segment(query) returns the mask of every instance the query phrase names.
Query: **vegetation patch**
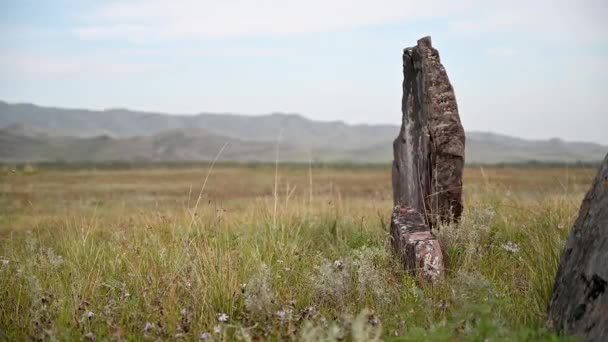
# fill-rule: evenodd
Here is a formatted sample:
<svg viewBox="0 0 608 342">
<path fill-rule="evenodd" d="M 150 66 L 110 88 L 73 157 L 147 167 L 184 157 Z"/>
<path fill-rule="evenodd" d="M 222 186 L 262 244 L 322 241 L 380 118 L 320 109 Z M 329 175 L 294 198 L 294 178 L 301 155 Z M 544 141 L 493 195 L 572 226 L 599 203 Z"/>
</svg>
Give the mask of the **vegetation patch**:
<svg viewBox="0 0 608 342">
<path fill-rule="evenodd" d="M 388 227 L 392 201 L 388 168 L 279 168 L 278 182 L 268 169 L 223 165 L 212 172 L 195 212 L 194 205 L 205 178 L 205 170 L 186 168 L 159 168 L 124 170 L 50 170 L 38 167 L 34 173 L 3 172 L 0 179 L 0 340 L 152 339 L 227 340 L 238 339 L 363 340 L 560 340 L 543 328 L 560 253 L 594 171 L 587 169 L 465 169 L 465 209 L 460 226 L 441 226 L 437 234 L 448 254 L 446 282 L 421 288 L 393 257 Z"/>
</svg>

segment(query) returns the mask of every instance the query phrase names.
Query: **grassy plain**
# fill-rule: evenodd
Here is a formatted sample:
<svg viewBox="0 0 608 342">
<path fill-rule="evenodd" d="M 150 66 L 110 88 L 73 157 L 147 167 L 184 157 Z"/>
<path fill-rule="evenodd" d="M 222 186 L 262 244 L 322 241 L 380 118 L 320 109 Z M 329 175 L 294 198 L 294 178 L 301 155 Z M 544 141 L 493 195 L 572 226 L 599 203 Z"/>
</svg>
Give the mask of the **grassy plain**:
<svg viewBox="0 0 608 342">
<path fill-rule="evenodd" d="M 442 227 L 438 234 L 449 256 L 448 280 L 438 286 L 419 288 L 391 254 L 388 225 L 392 202 L 389 167 L 304 166 L 280 165 L 276 175 L 274 165 L 250 166 L 216 165 L 207 180 L 207 167 L 150 167 L 138 169 L 24 170 L 0 171 L 0 340 L 54 339 L 65 340 L 143 340 L 147 339 L 226 340 L 290 339 L 297 340 L 446 340 L 555 340 L 559 338 L 543 329 L 546 310 L 562 248 L 584 194 L 596 173 L 592 168 L 467 168 L 465 175 L 465 214 L 459 227 Z"/>
</svg>

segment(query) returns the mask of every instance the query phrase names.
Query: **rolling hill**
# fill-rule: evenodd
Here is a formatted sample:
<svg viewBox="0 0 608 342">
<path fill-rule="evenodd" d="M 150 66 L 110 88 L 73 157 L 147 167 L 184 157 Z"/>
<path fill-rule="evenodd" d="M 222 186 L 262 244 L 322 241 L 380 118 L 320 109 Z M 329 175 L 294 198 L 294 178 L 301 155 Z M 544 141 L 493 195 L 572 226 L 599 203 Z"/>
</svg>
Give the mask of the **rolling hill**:
<svg viewBox="0 0 608 342">
<path fill-rule="evenodd" d="M 313 121 L 296 114 L 275 114 L 255 116 L 224 114 L 172 115 L 131 111 L 122 109 L 99 111 L 42 107 L 30 104 L 11 104 L 0 101 L 0 162 L 55 161 L 196 161 L 213 159 L 225 143 L 229 143 L 222 155 L 222 160 L 250 162 L 275 160 L 277 141 L 280 135 L 280 159 L 290 161 L 307 161 L 311 158 L 318 161 L 387 162 L 392 159 L 392 141 L 400 128 L 395 125 L 351 125 L 340 122 L 325 122 Z M 468 163 L 512 163 L 532 161 L 551 162 L 592 162 L 602 160 L 608 147 L 592 143 L 568 142 L 558 139 L 535 141 L 484 132 L 467 132 L 466 159 Z"/>
<path fill-rule="evenodd" d="M 223 137 L 198 129 L 179 129 L 169 130 L 150 136 L 143 136 L 123 138 L 115 138 L 105 135 L 94 137 L 78 137 L 52 136 L 35 129 L 17 124 L 0 129 L 0 160 L 13 162 L 46 161 L 65 161 L 69 162 L 84 161 L 100 162 L 105 161 L 188 161 L 213 160 L 222 147 L 227 144 L 222 154 L 222 159 L 247 162 L 254 161 L 270 161 L 275 160 L 276 146 L 270 143 L 245 141 Z M 304 160 L 304 154 L 293 147 L 282 145 L 280 154 L 284 154 L 291 160 Z"/>
</svg>

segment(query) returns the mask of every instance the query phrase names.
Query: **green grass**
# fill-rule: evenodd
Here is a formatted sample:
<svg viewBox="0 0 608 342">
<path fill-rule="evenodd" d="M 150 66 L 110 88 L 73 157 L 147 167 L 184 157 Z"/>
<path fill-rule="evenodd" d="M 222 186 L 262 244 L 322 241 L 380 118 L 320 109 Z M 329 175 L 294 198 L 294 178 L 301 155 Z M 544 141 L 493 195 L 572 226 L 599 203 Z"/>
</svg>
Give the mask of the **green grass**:
<svg viewBox="0 0 608 342">
<path fill-rule="evenodd" d="M 331 340 L 462 341 L 560 340 L 543 326 L 561 251 L 593 172 L 587 169 L 466 169 L 466 209 L 459 227 L 441 227 L 438 234 L 449 256 L 447 280 L 434 286 L 420 287 L 395 259 L 390 247 L 388 222 L 392 205 L 388 168 L 337 168 L 309 169 L 301 167 L 282 168 L 275 198 L 273 167 L 244 168 L 224 165 L 211 174 L 197 210 L 193 210 L 206 173 L 201 169 L 160 169 L 3 172 L 0 176 L 0 314 L 0 340 L 54 339 L 65 340 L 89 339 L 108 340 L 178 339 L 195 340 L 207 332 L 212 340 L 255 339 Z M 222 313 L 230 317 L 223 323 L 218 318 Z"/>
</svg>

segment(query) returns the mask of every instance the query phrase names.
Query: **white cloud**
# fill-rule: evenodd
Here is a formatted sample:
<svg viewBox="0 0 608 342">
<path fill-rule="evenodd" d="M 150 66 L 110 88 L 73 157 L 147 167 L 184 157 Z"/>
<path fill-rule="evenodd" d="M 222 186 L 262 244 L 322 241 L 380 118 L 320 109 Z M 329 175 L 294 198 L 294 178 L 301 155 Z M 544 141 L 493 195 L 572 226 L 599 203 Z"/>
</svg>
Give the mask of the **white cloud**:
<svg viewBox="0 0 608 342">
<path fill-rule="evenodd" d="M 125 38 L 129 40 L 141 41 L 141 38 L 150 33 L 148 28 L 144 25 L 140 25 L 118 24 L 119 25 L 83 27 L 75 29 L 75 33 L 82 39 L 87 40 L 91 40 L 111 38 Z"/>
<path fill-rule="evenodd" d="M 428 19 L 438 19 L 445 22 L 449 31 L 459 35 L 482 35 L 503 32 L 542 34 L 563 41 L 608 42 L 608 25 L 605 20 L 608 15 L 608 3 L 604 0 L 583 0 L 579 1 L 557 0 L 521 0 L 503 1 L 463 0 L 459 1 L 439 0 L 380 0 L 372 1 L 350 0 L 313 0 L 303 1 L 281 0 L 178 0 L 172 1 L 156 0 L 140 1 L 126 2 L 105 2 L 82 15 L 82 21 L 87 23 L 73 30 L 78 37 L 85 40 L 116 39 L 139 43 L 152 41 L 181 39 L 256 36 L 271 36 L 332 31 L 399 22 Z"/>
<path fill-rule="evenodd" d="M 239 57 L 246 56 L 250 57 L 261 56 L 284 56 L 292 52 L 291 49 L 283 47 L 262 47 L 240 46 L 227 46 L 223 47 L 218 47 L 182 48 L 178 49 L 179 56 L 184 57 Z"/>
<path fill-rule="evenodd" d="M 161 67 L 153 64 L 141 63 L 132 63 L 109 61 L 97 59 L 76 58 L 59 56 L 28 55 L 19 53 L 12 53 L 4 51 L 0 58 L 0 74 L 38 76 L 72 76 L 81 74 L 84 75 L 114 76 L 124 74 L 129 74 L 147 72 Z"/>
<path fill-rule="evenodd" d="M 101 5 L 83 17 L 94 25 L 79 28 L 74 32 L 83 39 L 121 38 L 137 41 L 178 38 L 217 37 L 230 37 L 264 35 L 282 35 L 298 33 L 323 32 L 396 22 L 429 18 L 440 18 L 467 10 L 470 1 L 431 0 L 427 1 L 409 0 L 382 0 L 372 1 L 338 0 L 331 1 L 319 0 L 298 1 L 280 0 L 237 1 L 233 0 L 218 1 L 212 0 L 196 1 L 192 0 L 170 1 L 151 0 L 126 3 L 113 3 Z"/>
<path fill-rule="evenodd" d="M 488 1 L 476 6 L 476 10 L 464 17 L 451 20 L 448 25 L 449 31 L 458 34 L 471 35 L 476 36 L 500 33 L 539 34 L 554 40 L 564 42 L 576 41 L 585 43 L 608 42 L 608 24 L 605 19 L 608 15 L 608 2 L 595 0 L 570 1 L 566 0 L 541 0 L 537 1 L 519 0 L 505 1 Z"/>
</svg>

